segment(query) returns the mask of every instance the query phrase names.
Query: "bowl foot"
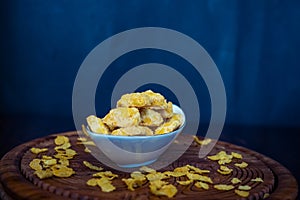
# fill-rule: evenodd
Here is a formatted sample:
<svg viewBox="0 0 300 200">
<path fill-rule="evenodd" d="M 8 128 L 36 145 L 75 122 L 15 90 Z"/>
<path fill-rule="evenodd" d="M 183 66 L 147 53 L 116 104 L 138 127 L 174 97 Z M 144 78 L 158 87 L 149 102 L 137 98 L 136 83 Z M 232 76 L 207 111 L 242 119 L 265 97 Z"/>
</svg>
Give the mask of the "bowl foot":
<svg viewBox="0 0 300 200">
<path fill-rule="evenodd" d="M 154 159 L 154 160 L 147 161 L 142 163 L 128 164 L 123 165 L 117 164 L 119 167 L 126 168 L 132 168 L 139 167 L 151 164 L 157 160 L 158 159 Z"/>
</svg>

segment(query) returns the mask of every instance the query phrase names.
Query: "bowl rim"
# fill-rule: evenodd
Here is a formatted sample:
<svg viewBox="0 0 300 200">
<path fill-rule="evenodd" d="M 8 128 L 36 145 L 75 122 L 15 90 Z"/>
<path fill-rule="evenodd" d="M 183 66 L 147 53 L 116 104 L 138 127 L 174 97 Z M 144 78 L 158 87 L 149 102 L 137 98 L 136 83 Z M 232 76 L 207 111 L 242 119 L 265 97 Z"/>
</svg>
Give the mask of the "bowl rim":
<svg viewBox="0 0 300 200">
<path fill-rule="evenodd" d="M 89 128 L 87 124 L 86 129 L 90 136 L 91 135 L 97 137 L 102 137 L 109 138 L 114 139 L 112 138 L 119 139 L 138 139 L 153 138 L 157 138 L 161 137 L 161 138 L 169 136 L 177 133 L 182 129 L 184 128 L 186 124 L 186 120 L 185 115 L 182 109 L 178 106 L 174 104 L 172 104 L 174 110 L 174 106 L 177 110 L 178 108 L 180 112 L 175 112 L 183 115 L 183 122 L 180 127 L 179 127 L 174 131 L 168 133 L 160 134 L 148 135 L 130 136 L 113 135 L 97 133 L 92 132 Z"/>
</svg>

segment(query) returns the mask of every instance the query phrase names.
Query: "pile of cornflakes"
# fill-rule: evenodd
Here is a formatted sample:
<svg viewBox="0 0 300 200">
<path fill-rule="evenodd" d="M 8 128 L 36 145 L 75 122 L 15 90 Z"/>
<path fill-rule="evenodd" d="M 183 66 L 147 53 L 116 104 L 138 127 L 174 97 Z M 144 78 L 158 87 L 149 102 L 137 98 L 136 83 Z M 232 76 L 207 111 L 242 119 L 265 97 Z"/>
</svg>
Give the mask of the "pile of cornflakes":
<svg viewBox="0 0 300 200">
<path fill-rule="evenodd" d="M 69 138 L 64 136 L 57 136 L 54 141 L 56 147 L 53 149 L 57 152 L 54 156 L 42 155 L 41 158 L 36 158 L 31 161 L 29 165 L 35 171 L 34 173 L 41 179 L 43 179 L 48 178 L 53 176 L 60 177 L 69 177 L 76 173 L 75 172 L 70 166 L 69 168 L 69 160 L 73 158 L 77 153 L 72 149 L 71 148 L 70 149 L 71 145 L 69 141 Z M 32 153 L 37 154 L 43 153 L 48 151 L 47 147 L 42 149 L 34 147 L 30 149 Z"/>
<path fill-rule="evenodd" d="M 139 135 L 156 135 L 168 133 L 173 131 L 179 128 L 183 123 L 183 117 L 181 114 L 173 113 L 173 106 L 172 102 L 166 100 L 165 97 L 158 93 L 156 93 L 148 89 L 147 91 L 139 93 L 139 92 L 127 94 L 123 95 L 117 103 L 117 107 L 110 110 L 108 114 L 102 118 L 102 119 L 93 115 L 88 116 L 86 120 L 90 129 L 95 133 L 103 134 L 118 135 L 134 136 Z"/>
</svg>

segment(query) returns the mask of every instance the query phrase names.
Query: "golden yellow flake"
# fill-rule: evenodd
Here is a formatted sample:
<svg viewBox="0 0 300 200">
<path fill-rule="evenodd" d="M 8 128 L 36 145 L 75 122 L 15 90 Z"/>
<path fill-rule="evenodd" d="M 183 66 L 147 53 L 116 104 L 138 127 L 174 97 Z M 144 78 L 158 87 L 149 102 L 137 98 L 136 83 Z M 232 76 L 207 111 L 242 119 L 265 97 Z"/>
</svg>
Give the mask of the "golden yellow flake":
<svg viewBox="0 0 300 200">
<path fill-rule="evenodd" d="M 166 196 L 170 198 L 176 195 L 177 191 L 177 189 L 174 185 L 170 184 L 166 184 L 161 186 L 162 187 L 157 187 L 156 185 L 152 184 L 150 184 L 150 191 L 154 194 L 158 196 Z"/>
<path fill-rule="evenodd" d="M 231 152 L 231 154 L 234 158 L 241 159 L 244 157 L 240 154 L 235 152 Z"/>
<path fill-rule="evenodd" d="M 34 159 L 30 162 L 29 166 L 34 170 L 39 171 L 37 170 L 42 170 L 42 165 L 40 164 L 41 160 L 39 159 Z"/>
<path fill-rule="evenodd" d="M 206 183 L 199 181 L 195 183 L 195 186 L 198 188 L 202 188 L 206 190 L 210 189 L 209 188 L 209 185 Z"/>
<path fill-rule="evenodd" d="M 32 147 L 30 150 L 32 153 L 37 154 L 48 151 L 48 148 L 36 148 Z"/>
<path fill-rule="evenodd" d="M 201 174 L 204 173 L 210 173 L 210 171 L 209 170 L 205 170 L 198 168 L 194 166 L 188 165 L 186 165 L 188 168 L 196 172 L 197 173 Z"/>
<path fill-rule="evenodd" d="M 53 174 L 51 170 L 50 169 L 47 169 L 43 170 L 38 170 L 34 172 L 40 179 L 43 179 L 48 178 L 53 176 Z"/>
<path fill-rule="evenodd" d="M 100 167 L 94 165 L 87 161 L 83 161 L 83 163 L 87 168 L 98 171 L 102 171 L 103 169 L 104 168 Z"/>
<path fill-rule="evenodd" d="M 212 140 L 209 138 L 203 139 L 205 140 L 200 140 L 197 136 L 193 136 L 195 142 L 199 144 L 200 145 L 204 145 L 202 146 L 207 145 L 210 143 L 211 143 Z"/>
<path fill-rule="evenodd" d="M 55 165 L 51 168 L 52 170 L 53 175 L 55 175 L 57 177 L 69 177 L 73 175 L 74 173 L 75 175 L 75 171 L 73 169 L 63 165 L 59 166 L 60 165 Z"/>
<path fill-rule="evenodd" d="M 215 185 L 214 184 L 214 188 L 220 190 L 231 190 L 235 187 L 233 185 L 219 184 Z"/>
<path fill-rule="evenodd" d="M 188 185 L 194 182 L 192 181 L 194 180 L 187 180 L 183 181 L 176 181 L 178 184 L 183 185 Z"/>
<path fill-rule="evenodd" d="M 189 172 L 185 175 L 191 180 L 206 182 L 210 183 L 212 184 L 213 182 L 210 177 L 202 175 L 196 174 L 194 174 Z"/>
<path fill-rule="evenodd" d="M 115 190 L 116 189 L 114 185 L 113 187 L 111 180 L 107 179 L 109 178 L 101 177 L 103 178 L 97 179 L 97 184 L 101 189 L 104 192 L 110 192 Z"/>
<path fill-rule="evenodd" d="M 249 196 L 249 192 L 247 191 L 243 191 L 236 189 L 235 192 L 236 194 L 242 197 L 248 197 Z"/>
<path fill-rule="evenodd" d="M 264 182 L 262 178 L 258 177 L 254 179 L 251 179 L 252 182 Z"/>
<path fill-rule="evenodd" d="M 246 168 L 248 165 L 249 164 L 243 161 L 242 163 L 235 163 L 234 165 L 240 168 Z"/>
<path fill-rule="evenodd" d="M 236 184 L 241 182 L 241 180 L 237 178 L 232 178 L 231 182 L 232 184 Z"/>
<path fill-rule="evenodd" d="M 66 143 L 69 143 L 69 138 L 68 137 L 59 135 L 60 136 L 58 136 L 54 139 L 54 143 L 58 146 L 62 145 Z"/>
<path fill-rule="evenodd" d="M 150 173 L 146 175 L 146 178 L 150 181 L 159 180 L 164 179 L 169 177 L 165 174 L 160 172 L 156 172 L 158 173 L 153 174 L 155 173 Z"/>
<path fill-rule="evenodd" d="M 248 185 L 241 185 L 237 188 L 240 190 L 249 190 L 252 188 Z"/>
</svg>

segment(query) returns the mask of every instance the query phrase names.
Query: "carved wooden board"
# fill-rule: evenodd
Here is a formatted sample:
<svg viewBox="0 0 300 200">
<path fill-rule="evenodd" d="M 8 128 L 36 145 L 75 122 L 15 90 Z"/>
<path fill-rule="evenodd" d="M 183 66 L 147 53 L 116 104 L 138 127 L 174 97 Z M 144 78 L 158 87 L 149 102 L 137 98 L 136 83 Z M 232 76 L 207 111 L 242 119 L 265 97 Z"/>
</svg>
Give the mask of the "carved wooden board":
<svg viewBox="0 0 300 200">
<path fill-rule="evenodd" d="M 34 171 L 28 166 L 31 160 L 39 156 L 30 152 L 30 147 L 45 147 L 50 149 L 45 155 L 50 154 L 55 145 L 53 141 L 58 134 L 45 137 L 34 140 L 19 146 L 7 153 L 2 159 L 0 163 L 0 197 L 5 200 L 8 199 L 64 199 L 68 198 L 73 199 L 169 199 L 164 196 L 155 196 L 149 191 L 148 182 L 133 192 L 128 190 L 126 184 L 120 179 L 128 178 L 130 174 L 125 172 L 117 171 L 104 165 L 94 158 L 91 154 L 84 152 L 85 145 L 77 144 L 78 134 L 75 132 L 61 133 L 71 139 L 72 148 L 78 153 L 70 162 L 70 166 L 77 172 L 69 178 L 60 178 L 54 177 L 41 180 L 34 175 Z M 222 150 L 240 153 L 244 156 L 243 160 L 250 164 L 245 168 L 240 168 L 231 163 L 229 165 L 234 171 L 228 175 L 222 175 L 216 172 L 219 167 L 218 163 L 205 158 L 201 159 L 198 157 L 199 145 L 193 142 L 185 153 L 177 160 L 168 166 L 158 171 L 164 171 L 188 164 L 196 166 L 202 169 L 209 169 L 212 173 L 209 175 L 212 179 L 214 183 L 231 184 L 230 180 L 234 177 L 236 177 L 242 180 L 242 185 L 248 185 L 252 187 L 250 194 L 246 199 L 263 199 L 265 194 L 269 194 L 268 199 L 296 199 L 298 191 L 297 183 L 295 179 L 288 170 L 275 161 L 258 153 L 242 147 L 219 141 L 210 154 L 211 155 L 215 154 Z M 172 198 L 177 199 L 243 199 L 233 192 L 235 190 L 225 191 L 221 191 L 214 189 L 211 185 L 209 190 L 199 189 L 192 184 L 185 186 L 179 185 L 175 180 L 186 180 L 182 177 L 178 178 L 171 178 L 167 180 L 178 188 L 178 193 Z M 113 180 L 113 184 L 118 189 L 109 193 L 102 192 L 100 188 L 86 185 L 86 181 L 92 177 L 93 171 L 85 167 L 82 163 L 85 160 L 119 175 L 119 178 Z M 261 177 L 264 181 L 263 183 L 250 181 L 251 179 Z M 178 140 L 183 141 L 186 136 L 181 136 Z"/>
</svg>

